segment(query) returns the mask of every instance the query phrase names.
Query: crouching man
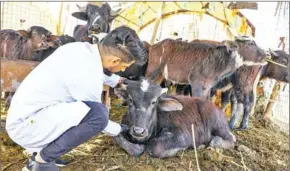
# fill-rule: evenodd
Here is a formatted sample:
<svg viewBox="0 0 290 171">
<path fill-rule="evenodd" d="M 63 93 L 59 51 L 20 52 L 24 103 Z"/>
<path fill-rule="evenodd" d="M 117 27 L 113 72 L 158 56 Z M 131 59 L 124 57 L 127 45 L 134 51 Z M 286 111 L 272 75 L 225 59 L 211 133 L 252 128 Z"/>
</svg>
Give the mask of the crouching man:
<svg viewBox="0 0 290 171">
<path fill-rule="evenodd" d="M 117 29 L 106 36 L 100 44 L 91 44 L 84 42 L 77 42 L 68 44 L 59 48 L 51 55 L 36 67 L 25 79 L 21 84 L 13 97 L 10 108 L 8 112 L 6 128 L 11 139 L 24 148 L 30 153 L 33 154 L 24 170 L 43 171 L 58 171 L 55 160 L 81 144 L 87 141 L 101 132 L 114 136 L 127 129 L 127 125 L 121 125 L 109 120 L 109 114 L 106 106 L 101 103 L 101 96 L 104 84 L 114 87 L 122 83 L 125 79 L 114 74 L 110 76 L 104 74 L 103 69 L 112 73 L 123 71 L 134 62 L 134 53 L 145 49 L 135 46 L 135 41 L 141 40 L 130 38 L 130 33 L 134 31 L 127 27 L 122 27 L 122 29 Z"/>
</svg>

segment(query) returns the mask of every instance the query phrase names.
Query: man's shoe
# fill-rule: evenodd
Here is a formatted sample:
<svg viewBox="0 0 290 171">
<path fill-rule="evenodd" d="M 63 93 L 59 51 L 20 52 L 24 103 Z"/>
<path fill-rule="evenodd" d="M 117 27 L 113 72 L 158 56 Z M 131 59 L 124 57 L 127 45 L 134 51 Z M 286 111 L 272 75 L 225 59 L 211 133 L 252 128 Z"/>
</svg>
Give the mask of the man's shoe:
<svg viewBox="0 0 290 171">
<path fill-rule="evenodd" d="M 56 166 L 60 167 L 64 167 L 68 165 L 70 163 L 68 161 L 62 160 L 58 158 L 55 160 L 55 162 Z"/>
<path fill-rule="evenodd" d="M 36 161 L 35 162 L 35 157 L 37 153 L 33 153 L 32 157 L 29 160 L 26 166 L 26 167 L 23 168 L 22 171 L 59 171 L 58 167 L 57 167 L 55 162 L 44 163 L 40 163 Z"/>
</svg>

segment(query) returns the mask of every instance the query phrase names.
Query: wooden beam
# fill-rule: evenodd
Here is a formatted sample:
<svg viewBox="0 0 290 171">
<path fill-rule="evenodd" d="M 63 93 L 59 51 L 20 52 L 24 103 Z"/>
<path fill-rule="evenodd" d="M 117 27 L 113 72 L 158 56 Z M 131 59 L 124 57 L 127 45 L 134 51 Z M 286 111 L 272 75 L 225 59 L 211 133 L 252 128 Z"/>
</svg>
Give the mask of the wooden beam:
<svg viewBox="0 0 290 171">
<path fill-rule="evenodd" d="M 56 28 L 57 34 L 58 36 L 64 33 L 61 32 L 62 17 L 63 7 L 63 2 L 59 2 L 61 3 L 60 6 L 59 16 L 58 20 L 57 29 Z"/>
<path fill-rule="evenodd" d="M 3 28 L 4 22 L 4 3 L 2 0 L 0 3 L 1 9 L 0 7 L 1 13 L 1 25 Z"/>
<path fill-rule="evenodd" d="M 155 21 L 155 24 L 153 29 L 153 33 L 151 39 L 150 44 L 154 44 L 155 42 L 156 37 L 159 25 L 161 20 L 162 20 L 162 16 L 163 10 L 165 6 L 165 2 L 162 2 L 160 8 L 159 15 L 158 13 L 157 17 Z"/>
<path fill-rule="evenodd" d="M 272 91 L 271 96 L 269 100 L 269 103 L 267 105 L 266 110 L 265 110 L 263 119 L 266 120 L 268 120 L 272 118 L 272 110 L 276 100 L 277 100 L 277 98 L 279 94 L 280 87 L 280 83 L 278 80 L 275 84 L 275 85 Z"/>
<path fill-rule="evenodd" d="M 141 27 L 141 25 L 136 24 L 136 23 L 129 20 L 121 15 L 117 16 L 121 18 L 122 18 L 128 22 L 133 24 L 134 25 L 138 27 Z"/>
<path fill-rule="evenodd" d="M 161 20 L 162 18 L 162 20 L 176 14 L 193 14 L 203 12 L 201 11 L 187 10 L 183 9 L 181 10 L 173 11 L 168 13 L 162 14 Z M 151 24 L 155 21 L 157 20 L 157 18 L 153 18 L 153 19 L 149 21 L 145 24 L 139 28 L 138 33 Z M 253 24 L 247 19 L 246 19 L 247 23 L 250 27 L 252 31 L 252 36 L 255 37 L 255 28 Z M 223 19 L 218 18 L 206 11 L 204 13 L 212 17 L 221 22 L 226 23 L 226 21 L 222 20 Z M 245 17 L 242 13 L 238 12 L 237 11 L 237 15 L 241 17 Z M 228 23 L 227 25 L 229 26 Z"/>
<path fill-rule="evenodd" d="M 175 0 L 174 4 L 180 9 L 182 9 L 177 3 Z"/>
<path fill-rule="evenodd" d="M 228 6 L 229 9 L 253 9 L 257 10 L 258 8 L 258 4 L 255 2 L 237 2 L 235 3 L 231 2 Z"/>
</svg>

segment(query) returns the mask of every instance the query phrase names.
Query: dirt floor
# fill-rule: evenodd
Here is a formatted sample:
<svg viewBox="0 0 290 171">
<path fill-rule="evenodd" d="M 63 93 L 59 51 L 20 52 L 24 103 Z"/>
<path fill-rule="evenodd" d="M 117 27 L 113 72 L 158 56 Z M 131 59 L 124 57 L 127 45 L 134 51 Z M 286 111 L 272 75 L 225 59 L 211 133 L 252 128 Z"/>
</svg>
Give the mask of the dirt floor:
<svg viewBox="0 0 290 171">
<path fill-rule="evenodd" d="M 236 135 L 237 141 L 235 149 L 229 150 L 224 150 L 208 148 L 196 150 L 201 171 L 237 171 L 241 170 L 266 171 L 287 171 L 289 164 L 288 160 L 289 148 L 289 143 L 288 135 L 269 127 L 265 128 L 257 119 L 251 118 L 248 131 L 232 131 Z M 61 171 L 110 171 L 114 170 L 135 171 L 157 171 L 176 170 L 180 171 L 197 170 L 196 160 L 194 150 L 186 150 L 179 153 L 177 157 L 162 159 L 150 158 L 146 153 L 138 158 L 132 157 L 128 155 L 121 149 L 113 143 L 111 138 L 105 135 L 100 135 L 93 138 L 88 142 L 78 147 L 63 157 L 72 162 L 66 167 L 61 169 Z M 27 158 L 23 153 L 23 149 L 11 141 L 5 132 L 1 131 L 1 150 L 2 170 L 9 171 L 20 171 L 25 165 Z M 110 118 L 115 121 L 120 121 L 122 115 L 126 108 L 121 106 L 117 99 L 113 99 L 111 114 Z M 3 102 L 2 100 L 1 110 L 2 120 L 5 119 L 6 111 L 2 110 Z"/>
</svg>

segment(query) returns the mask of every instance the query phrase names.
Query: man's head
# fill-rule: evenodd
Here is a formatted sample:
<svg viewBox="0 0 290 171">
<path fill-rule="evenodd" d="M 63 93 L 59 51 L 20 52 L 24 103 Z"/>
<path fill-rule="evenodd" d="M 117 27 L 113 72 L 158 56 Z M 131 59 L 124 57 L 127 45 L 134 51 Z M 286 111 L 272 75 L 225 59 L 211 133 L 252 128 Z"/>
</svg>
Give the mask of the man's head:
<svg viewBox="0 0 290 171">
<path fill-rule="evenodd" d="M 104 37 L 98 45 L 99 49 L 102 59 L 103 67 L 108 70 L 112 72 L 117 73 L 115 72 L 125 71 L 126 68 L 132 65 L 135 61 L 135 57 L 140 57 L 143 53 L 147 53 L 146 49 L 143 44 L 134 30 L 130 28 L 125 26 L 122 26 L 117 28 L 112 31 L 105 37 Z"/>
</svg>

